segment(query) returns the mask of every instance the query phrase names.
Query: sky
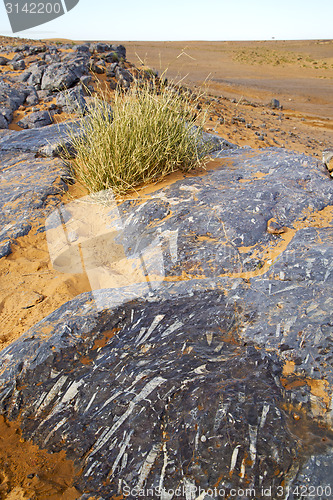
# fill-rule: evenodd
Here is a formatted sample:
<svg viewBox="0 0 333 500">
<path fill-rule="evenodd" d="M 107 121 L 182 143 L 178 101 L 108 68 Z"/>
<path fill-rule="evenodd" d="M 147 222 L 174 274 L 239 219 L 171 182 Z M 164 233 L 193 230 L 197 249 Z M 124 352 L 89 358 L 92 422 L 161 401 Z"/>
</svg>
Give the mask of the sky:
<svg viewBox="0 0 333 500">
<path fill-rule="evenodd" d="M 74 40 L 107 40 L 111 41 L 148 40 L 269 40 L 274 38 L 278 40 L 299 39 L 333 39 L 333 0 L 123 0 L 81 0 L 73 9 L 62 16 L 38 27 L 23 31 L 13 35 L 4 5 L 9 1 L 22 3 L 27 0 L 0 0 L 0 35 L 37 39 L 48 38 L 66 38 Z"/>
</svg>

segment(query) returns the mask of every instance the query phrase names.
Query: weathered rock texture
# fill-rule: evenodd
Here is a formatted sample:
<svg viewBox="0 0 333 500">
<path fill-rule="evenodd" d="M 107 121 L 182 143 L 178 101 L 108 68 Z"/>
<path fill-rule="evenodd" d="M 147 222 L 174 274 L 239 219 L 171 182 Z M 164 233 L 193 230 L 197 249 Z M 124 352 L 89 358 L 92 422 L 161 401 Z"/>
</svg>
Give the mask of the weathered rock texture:
<svg viewBox="0 0 333 500">
<path fill-rule="evenodd" d="M 45 218 L 59 202 L 62 194 L 67 190 L 67 186 L 63 179 L 68 175 L 68 171 L 60 159 L 36 157 L 36 154 L 53 156 L 60 150 L 63 144 L 69 145 L 70 141 L 67 135 L 67 124 L 49 126 L 41 130 L 31 130 L 19 132 L 8 131 L 0 137 L 0 220 L 1 224 L 0 237 L 0 258 L 11 253 L 11 243 L 20 236 L 26 235 L 33 226 L 41 231 L 44 227 Z M 75 125 L 77 133 L 81 133 L 79 124 Z"/>
<path fill-rule="evenodd" d="M 0 66 L 6 67 L 0 76 L 0 129 L 7 129 L 13 119 L 15 111 L 21 106 L 34 106 L 39 104 L 39 99 L 51 98 L 70 89 L 69 98 L 66 103 L 61 94 L 57 102 L 59 112 L 85 111 L 86 107 L 80 84 L 82 78 L 86 78 L 95 73 L 110 73 L 111 66 L 113 77 L 117 77 L 114 71 L 118 70 L 118 80 L 108 80 L 112 89 L 118 85 L 128 87 L 133 79 L 132 75 L 124 66 L 132 68 L 130 63 L 125 64 L 126 56 L 125 46 L 103 43 L 72 46 L 68 45 L 61 46 L 66 51 L 60 51 L 53 45 L 45 45 L 41 47 L 31 47 L 23 46 L 15 48 L 8 46 L 5 53 L 16 52 L 15 56 L 11 59 L 0 56 Z M 17 124 L 23 128 L 29 128 L 44 127 L 52 123 L 50 116 L 37 116 L 33 113 L 47 113 L 37 108 L 30 116 L 26 117 Z M 95 92 L 93 86 L 86 88 L 91 93 Z M 73 102 L 76 106 L 73 110 Z"/>
<path fill-rule="evenodd" d="M 53 451 L 64 449 L 82 470 L 76 485 L 83 491 L 107 499 L 129 492 L 131 498 L 137 498 L 141 489 L 152 499 L 159 489 L 165 488 L 162 498 L 173 498 L 167 491 L 181 488 L 179 498 L 200 498 L 198 488 L 210 490 L 212 498 L 280 498 L 288 486 L 330 484 L 332 476 L 332 346 L 333 227 L 332 222 L 333 186 L 330 178 L 312 158 L 277 149 L 263 151 L 239 150 L 220 153 L 220 166 L 203 175 L 186 179 L 155 193 L 151 199 L 127 201 L 118 207 L 123 229 L 98 249 L 96 269 L 108 271 L 107 257 L 113 244 L 121 246 L 130 263 L 153 242 L 163 257 L 160 276 L 125 287 L 84 294 L 61 307 L 1 353 L 1 410 L 10 419 L 20 417 L 24 436 Z M 255 495 L 243 492 L 252 487 Z"/>
</svg>

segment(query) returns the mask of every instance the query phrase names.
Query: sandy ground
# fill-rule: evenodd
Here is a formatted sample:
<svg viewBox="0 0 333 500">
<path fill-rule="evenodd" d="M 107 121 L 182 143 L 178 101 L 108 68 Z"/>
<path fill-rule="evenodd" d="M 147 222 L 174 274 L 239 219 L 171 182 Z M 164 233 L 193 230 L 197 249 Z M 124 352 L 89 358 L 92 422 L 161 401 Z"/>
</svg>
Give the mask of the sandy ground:
<svg viewBox="0 0 333 500">
<path fill-rule="evenodd" d="M 207 77 L 205 88 L 208 95 L 202 101 L 202 105 L 208 109 L 207 130 L 217 133 L 235 144 L 257 148 L 276 146 L 307 153 L 320 159 L 322 150 L 333 146 L 333 41 L 272 42 L 122 42 L 127 47 L 127 59 L 138 66 L 142 63 L 158 70 L 160 74 L 168 67 L 167 78 L 185 77 L 184 81 L 197 93 Z M 0 348 L 4 348 L 41 319 L 75 296 L 91 289 L 86 274 L 66 274 L 55 271 L 51 265 L 45 236 L 42 232 L 34 235 L 33 231 L 28 235 L 19 239 L 13 247 L 13 254 L 0 260 L 0 315 L 1 321 Z M 71 485 L 76 472 L 64 455 L 51 456 L 21 438 L 18 422 L 9 424 L 0 419 L 0 499 L 74 499 L 79 495 Z M 183 177 L 181 172 L 170 176 L 161 183 L 146 187 L 140 193 L 145 196 L 165 185 Z M 86 191 L 76 184 L 62 197 L 65 203 L 85 195 Z M 31 111 L 29 107 L 22 106 L 16 113 L 12 129 L 18 129 L 16 123 L 22 116 Z M 273 97 L 279 100 L 284 109 L 272 109 L 267 105 Z M 207 166 L 213 169 L 214 162 Z M 47 108 L 42 102 L 40 108 Z"/>
<path fill-rule="evenodd" d="M 23 440 L 21 436 L 21 432 L 17 423 L 13 422 L 5 422 L 2 416 L 0 416 L 0 498 L 8 500 L 30 499 L 51 500 L 61 499 L 66 500 L 73 500 L 79 497 L 79 492 L 72 485 L 73 479 L 76 471 L 72 462 L 66 459 L 65 452 L 50 454 L 29 442 Z"/>
<path fill-rule="evenodd" d="M 224 137 L 239 145 L 249 145 L 256 148 L 271 146 L 280 146 L 320 157 L 322 149 L 333 147 L 333 40 L 316 41 L 218 42 L 123 42 L 127 49 L 127 59 L 138 65 L 144 64 L 157 70 L 161 76 L 166 70 L 166 77 L 177 80 L 181 78 L 194 89 L 203 86 L 211 97 L 215 114 L 211 127 Z M 282 112 L 266 108 L 272 98 L 278 99 L 283 107 Z M 263 140 L 258 140 L 257 132 L 262 132 Z M 244 117 L 245 122 L 237 120 Z"/>
<path fill-rule="evenodd" d="M 259 103 L 267 103 L 273 97 L 279 98 L 286 109 L 294 110 L 324 118 L 333 118 L 333 40 L 319 41 L 274 41 L 250 42 L 122 42 L 126 47 L 128 60 L 136 64 L 142 62 L 162 73 L 167 68 L 167 75 L 174 79 L 179 75 L 192 85 L 200 85 L 208 78 L 208 86 L 214 95 L 223 95 L 227 97 L 243 96 Z"/>
</svg>

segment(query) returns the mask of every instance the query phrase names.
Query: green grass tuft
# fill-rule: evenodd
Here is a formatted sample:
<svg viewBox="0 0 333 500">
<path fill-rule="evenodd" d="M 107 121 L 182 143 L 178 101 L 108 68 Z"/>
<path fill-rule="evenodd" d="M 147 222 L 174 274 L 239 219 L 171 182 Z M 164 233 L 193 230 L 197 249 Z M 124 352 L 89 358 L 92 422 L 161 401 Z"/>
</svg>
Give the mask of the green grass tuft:
<svg viewBox="0 0 333 500">
<path fill-rule="evenodd" d="M 119 90 L 115 93 L 110 107 L 108 95 L 94 95 L 90 100 L 87 115 L 84 119 L 84 136 L 79 138 L 72 135 L 71 140 L 77 155 L 72 161 L 76 177 L 81 182 L 92 192 L 112 188 L 116 194 L 123 194 L 141 184 L 155 181 L 179 169 L 185 172 L 204 165 L 207 151 L 201 140 L 202 128 L 206 114 L 197 108 L 198 97 L 193 98 L 191 94 L 172 84 L 162 83 L 158 78 L 148 80 L 136 80 L 129 90 L 125 93 Z"/>
</svg>

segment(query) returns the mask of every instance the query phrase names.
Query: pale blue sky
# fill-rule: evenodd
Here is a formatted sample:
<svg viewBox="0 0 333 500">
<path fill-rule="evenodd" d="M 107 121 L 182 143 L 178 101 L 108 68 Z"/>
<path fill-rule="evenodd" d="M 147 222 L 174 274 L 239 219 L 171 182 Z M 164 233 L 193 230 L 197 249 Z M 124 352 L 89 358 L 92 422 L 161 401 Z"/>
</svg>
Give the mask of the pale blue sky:
<svg viewBox="0 0 333 500">
<path fill-rule="evenodd" d="M 33 29 L 20 32 L 14 35 L 29 38 L 69 38 L 75 40 L 247 40 L 292 39 L 324 39 L 333 38 L 333 0 L 162 0 L 95 0 L 81 0 L 73 10 L 54 20 Z M 0 0 L 0 35 L 13 36 L 3 2 Z M 5 0 L 14 2 L 18 0 Z"/>
</svg>

